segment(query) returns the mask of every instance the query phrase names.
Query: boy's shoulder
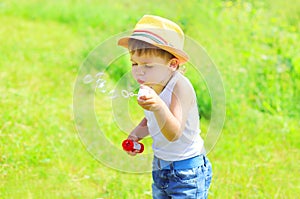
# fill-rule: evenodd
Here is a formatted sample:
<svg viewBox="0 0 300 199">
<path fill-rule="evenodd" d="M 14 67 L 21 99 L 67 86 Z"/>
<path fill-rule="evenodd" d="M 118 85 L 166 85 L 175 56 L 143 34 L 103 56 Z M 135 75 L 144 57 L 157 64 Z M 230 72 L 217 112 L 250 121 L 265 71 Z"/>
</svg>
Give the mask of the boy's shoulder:
<svg viewBox="0 0 300 199">
<path fill-rule="evenodd" d="M 195 93 L 194 89 L 191 83 L 188 78 L 181 74 L 180 74 L 176 83 L 174 87 L 174 90 L 175 94 L 179 95 L 179 97 L 183 96 L 187 96 L 191 97 L 195 95 Z"/>
<path fill-rule="evenodd" d="M 180 73 L 179 72 L 179 76 L 177 81 L 175 85 L 176 88 L 177 86 L 177 89 L 191 91 L 195 90 L 194 89 L 189 79 L 182 74 Z"/>
<path fill-rule="evenodd" d="M 173 92 L 173 96 L 175 96 L 180 102 L 183 109 L 188 110 L 190 109 L 192 105 L 194 105 L 197 100 L 196 99 L 196 95 L 193 87 L 189 79 L 182 75 L 180 75 L 174 87 Z"/>
</svg>

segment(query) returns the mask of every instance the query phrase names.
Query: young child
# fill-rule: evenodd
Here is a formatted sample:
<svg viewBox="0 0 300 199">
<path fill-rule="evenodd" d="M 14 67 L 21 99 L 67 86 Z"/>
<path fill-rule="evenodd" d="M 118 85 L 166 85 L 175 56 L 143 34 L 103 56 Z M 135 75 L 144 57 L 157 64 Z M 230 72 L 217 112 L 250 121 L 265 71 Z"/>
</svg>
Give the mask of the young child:
<svg viewBox="0 0 300 199">
<path fill-rule="evenodd" d="M 144 15 L 136 25 L 131 36 L 122 38 L 118 41 L 118 45 L 128 48 L 131 56 L 132 68 L 132 73 L 137 82 L 141 85 L 138 99 L 138 103 L 144 110 L 145 116 L 139 124 L 130 134 L 127 139 L 138 141 L 150 134 L 153 140 L 152 146 L 154 153 L 152 177 L 153 177 L 152 193 L 154 199 L 171 198 L 207 198 L 209 186 L 210 186 L 212 175 L 211 165 L 205 154 L 203 141 L 199 135 L 200 131 L 199 126 L 199 119 L 195 92 L 189 80 L 179 72 L 179 66 L 188 61 L 188 55 L 183 51 L 184 39 L 184 33 L 178 25 L 167 19 L 156 16 L 148 15 Z M 136 155 L 136 152 L 127 152 L 131 155 Z"/>
</svg>

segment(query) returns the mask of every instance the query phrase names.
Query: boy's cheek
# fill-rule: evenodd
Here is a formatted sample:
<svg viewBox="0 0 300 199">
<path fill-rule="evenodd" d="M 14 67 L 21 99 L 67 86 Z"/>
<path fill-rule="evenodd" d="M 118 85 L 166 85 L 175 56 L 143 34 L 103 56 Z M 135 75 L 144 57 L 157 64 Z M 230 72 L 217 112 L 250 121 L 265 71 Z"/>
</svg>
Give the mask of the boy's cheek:
<svg viewBox="0 0 300 199">
<path fill-rule="evenodd" d="M 138 79 L 137 74 L 135 70 L 132 70 L 131 72 L 134 79 L 137 80 Z"/>
</svg>

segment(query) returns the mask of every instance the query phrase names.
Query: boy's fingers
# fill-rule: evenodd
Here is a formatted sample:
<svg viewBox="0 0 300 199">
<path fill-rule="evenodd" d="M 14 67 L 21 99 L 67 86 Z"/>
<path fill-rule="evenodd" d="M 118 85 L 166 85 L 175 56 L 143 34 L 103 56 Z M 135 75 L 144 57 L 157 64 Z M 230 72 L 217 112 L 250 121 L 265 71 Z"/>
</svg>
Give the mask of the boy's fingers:
<svg viewBox="0 0 300 199">
<path fill-rule="evenodd" d="M 127 152 L 129 155 L 134 156 L 138 153 L 137 152 L 136 150 L 132 152 Z"/>
<path fill-rule="evenodd" d="M 138 137 L 137 136 L 129 135 L 127 139 L 134 140 L 134 141 L 138 141 Z"/>
</svg>

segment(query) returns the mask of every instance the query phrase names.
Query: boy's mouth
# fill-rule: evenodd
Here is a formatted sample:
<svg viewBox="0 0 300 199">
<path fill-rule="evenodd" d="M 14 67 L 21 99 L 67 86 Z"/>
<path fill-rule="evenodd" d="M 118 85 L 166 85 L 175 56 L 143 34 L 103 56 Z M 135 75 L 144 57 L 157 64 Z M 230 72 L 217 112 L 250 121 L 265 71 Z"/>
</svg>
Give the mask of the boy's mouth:
<svg viewBox="0 0 300 199">
<path fill-rule="evenodd" d="M 146 82 L 144 81 L 139 79 L 136 81 L 140 84 L 144 84 Z"/>
</svg>

